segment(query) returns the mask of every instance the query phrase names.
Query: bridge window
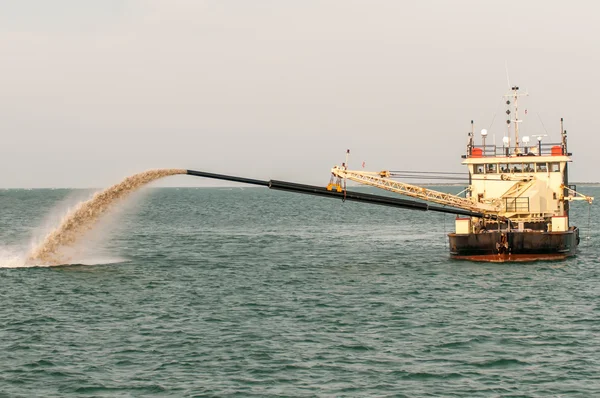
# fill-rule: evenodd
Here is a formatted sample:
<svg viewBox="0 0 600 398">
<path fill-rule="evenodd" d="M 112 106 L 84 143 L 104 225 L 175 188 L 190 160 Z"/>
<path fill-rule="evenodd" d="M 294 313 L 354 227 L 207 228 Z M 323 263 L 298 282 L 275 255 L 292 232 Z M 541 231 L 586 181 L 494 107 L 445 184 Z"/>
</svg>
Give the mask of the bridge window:
<svg viewBox="0 0 600 398">
<path fill-rule="evenodd" d="M 509 172 L 508 165 L 506 164 L 499 164 L 499 172 L 503 173 L 507 173 Z"/>
<path fill-rule="evenodd" d="M 524 172 L 533 172 L 535 171 L 535 167 L 534 163 L 524 164 Z"/>
<path fill-rule="evenodd" d="M 522 164 L 511 164 L 511 172 L 516 173 L 521 173 L 522 171 Z"/>
<path fill-rule="evenodd" d="M 486 173 L 489 174 L 493 174 L 497 173 L 497 164 L 487 164 L 486 167 Z"/>
<path fill-rule="evenodd" d="M 550 171 L 553 172 L 560 172 L 560 164 L 558 163 L 551 163 L 549 164 L 550 168 Z"/>
<path fill-rule="evenodd" d="M 474 174 L 484 174 L 484 166 L 483 164 L 479 164 L 474 166 Z"/>
<path fill-rule="evenodd" d="M 546 172 L 548 171 L 546 163 L 536 163 L 536 171 L 539 172 Z"/>
</svg>

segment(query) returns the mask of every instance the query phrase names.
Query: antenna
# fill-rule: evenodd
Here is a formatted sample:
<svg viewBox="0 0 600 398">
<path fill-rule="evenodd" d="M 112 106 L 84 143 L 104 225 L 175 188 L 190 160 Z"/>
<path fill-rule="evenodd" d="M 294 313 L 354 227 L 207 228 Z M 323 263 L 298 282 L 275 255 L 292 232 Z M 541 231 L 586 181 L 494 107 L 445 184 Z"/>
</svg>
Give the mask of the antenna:
<svg viewBox="0 0 600 398">
<path fill-rule="evenodd" d="M 483 129 L 482 128 L 481 133 L 483 144 L 483 156 L 485 156 L 486 152 L 486 138 L 488 134 L 488 133 L 487 129 Z"/>
<path fill-rule="evenodd" d="M 545 134 L 541 134 L 539 135 L 532 135 L 532 137 L 536 137 L 536 138 L 538 142 L 538 156 L 542 156 L 542 141 L 543 137 L 547 137 L 549 135 Z"/>
<path fill-rule="evenodd" d="M 505 66 L 507 82 L 509 90 L 511 89 L 511 87 L 509 77 L 508 69 L 507 60 L 505 60 Z"/>
<path fill-rule="evenodd" d="M 539 113 L 538 111 L 537 114 L 537 115 L 543 128 L 546 133 L 544 136 L 547 136 L 548 134 L 548 132 Z"/>
<path fill-rule="evenodd" d="M 346 153 L 346 157 L 345 166 L 347 170 L 348 167 L 348 162 L 350 153 L 350 149 L 347 149 Z"/>
</svg>

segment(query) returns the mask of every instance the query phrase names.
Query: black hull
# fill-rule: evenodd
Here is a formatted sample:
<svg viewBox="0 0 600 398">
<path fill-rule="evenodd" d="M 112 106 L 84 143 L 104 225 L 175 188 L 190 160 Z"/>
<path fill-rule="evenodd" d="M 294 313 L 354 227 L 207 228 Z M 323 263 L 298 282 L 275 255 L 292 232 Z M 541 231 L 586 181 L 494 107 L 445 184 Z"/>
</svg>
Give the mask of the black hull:
<svg viewBox="0 0 600 398">
<path fill-rule="evenodd" d="M 494 262 L 517 261 L 560 260 L 575 255 L 579 241 L 579 231 L 577 227 L 571 227 L 567 232 L 519 231 L 504 232 L 494 231 L 488 231 L 481 233 L 461 234 L 449 233 L 450 254 L 452 258 L 465 260 Z"/>
</svg>

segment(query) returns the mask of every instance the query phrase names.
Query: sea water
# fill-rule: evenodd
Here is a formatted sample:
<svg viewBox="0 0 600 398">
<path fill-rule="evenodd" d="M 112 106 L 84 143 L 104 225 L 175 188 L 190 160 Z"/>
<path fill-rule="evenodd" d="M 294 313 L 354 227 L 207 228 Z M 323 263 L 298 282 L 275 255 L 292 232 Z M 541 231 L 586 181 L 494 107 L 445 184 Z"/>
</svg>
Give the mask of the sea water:
<svg viewBox="0 0 600 398">
<path fill-rule="evenodd" d="M 449 260 L 446 234 L 454 229 L 454 216 L 353 203 L 255 188 L 151 188 L 131 206 L 104 224 L 102 236 L 90 239 L 80 265 L 26 268 L 23 260 L 49 216 L 67 199 L 84 193 L 68 190 L 0 190 L 0 397 L 121 396 L 473 396 L 600 396 L 600 237 L 597 222 L 600 211 L 594 204 L 589 218 L 587 202 L 572 204 L 572 222 L 582 228 L 579 256 L 557 262 L 487 264 Z M 580 191 L 600 198 L 600 188 L 580 187 Z"/>
</svg>

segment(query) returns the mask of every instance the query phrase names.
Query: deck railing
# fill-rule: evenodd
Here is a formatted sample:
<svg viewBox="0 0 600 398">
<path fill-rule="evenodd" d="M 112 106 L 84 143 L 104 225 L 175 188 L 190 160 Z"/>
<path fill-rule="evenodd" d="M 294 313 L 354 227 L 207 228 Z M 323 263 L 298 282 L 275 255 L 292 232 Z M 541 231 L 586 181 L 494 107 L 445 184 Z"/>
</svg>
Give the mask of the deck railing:
<svg viewBox="0 0 600 398">
<path fill-rule="evenodd" d="M 566 153 L 561 143 L 539 143 L 538 145 L 524 146 L 517 147 L 513 146 L 477 145 L 469 146 L 467 150 L 468 154 L 461 156 L 464 158 L 499 157 L 528 156 L 559 156 L 566 155 L 570 157 L 571 153 Z"/>
</svg>

